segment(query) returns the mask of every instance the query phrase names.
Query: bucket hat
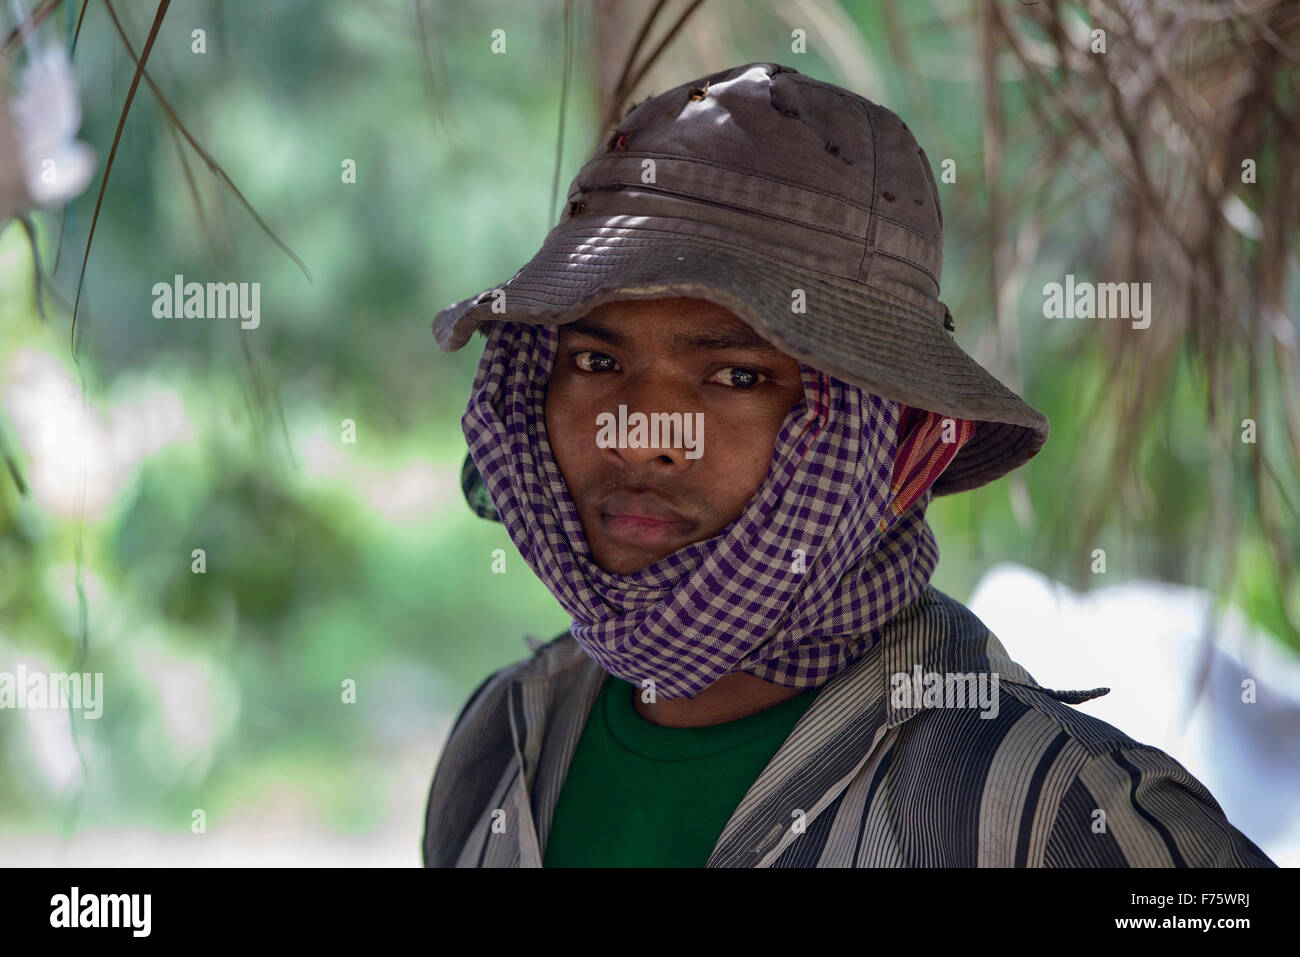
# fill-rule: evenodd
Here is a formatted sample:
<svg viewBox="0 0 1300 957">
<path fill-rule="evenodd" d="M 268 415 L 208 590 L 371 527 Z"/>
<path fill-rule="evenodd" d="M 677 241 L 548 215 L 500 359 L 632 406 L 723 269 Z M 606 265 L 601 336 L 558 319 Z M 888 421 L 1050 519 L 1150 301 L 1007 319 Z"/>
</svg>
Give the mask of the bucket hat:
<svg viewBox="0 0 1300 957">
<path fill-rule="evenodd" d="M 704 76 L 636 104 L 604 138 L 569 186 L 566 208 L 536 254 L 508 280 L 439 311 L 433 322 L 434 337 L 445 353 L 460 349 L 480 326 L 496 321 L 563 324 L 580 318 L 605 301 L 692 296 L 726 307 L 778 349 L 843 381 L 906 405 L 975 421 L 975 433 L 932 486 L 936 496 L 978 488 L 1020 466 L 1039 451 L 1049 435 L 1048 419 L 988 372 L 956 344 L 954 317 L 939 298 L 943 223 L 937 186 L 926 154 L 899 115 L 858 95 L 771 62 L 754 62 Z M 469 456 L 461 476 L 466 498 L 477 513 L 492 518 L 496 512 Z"/>
</svg>

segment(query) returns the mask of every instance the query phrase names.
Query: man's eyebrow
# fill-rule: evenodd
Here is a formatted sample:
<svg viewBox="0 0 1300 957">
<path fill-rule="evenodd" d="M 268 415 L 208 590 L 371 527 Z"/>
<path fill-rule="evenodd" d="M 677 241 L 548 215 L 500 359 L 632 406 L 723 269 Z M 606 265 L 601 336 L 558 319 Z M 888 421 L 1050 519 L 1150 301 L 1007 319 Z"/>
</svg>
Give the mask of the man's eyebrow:
<svg viewBox="0 0 1300 957">
<path fill-rule="evenodd" d="M 766 353 L 773 355 L 783 355 L 782 352 L 747 326 L 743 326 L 721 332 L 705 333 L 679 334 L 674 339 L 675 344 L 683 351 L 713 351 L 742 350 Z"/>
<path fill-rule="evenodd" d="M 560 326 L 560 331 L 585 335 L 616 346 L 622 346 L 624 342 L 623 337 L 615 332 L 588 320 L 578 319 Z"/>
<path fill-rule="evenodd" d="M 678 351 L 716 351 L 739 350 L 758 352 L 776 356 L 784 356 L 783 352 L 745 325 L 719 332 L 682 333 L 675 336 L 673 341 Z M 588 336 L 621 348 L 626 344 L 623 336 L 592 321 L 579 319 L 561 326 L 561 330 Z"/>
</svg>

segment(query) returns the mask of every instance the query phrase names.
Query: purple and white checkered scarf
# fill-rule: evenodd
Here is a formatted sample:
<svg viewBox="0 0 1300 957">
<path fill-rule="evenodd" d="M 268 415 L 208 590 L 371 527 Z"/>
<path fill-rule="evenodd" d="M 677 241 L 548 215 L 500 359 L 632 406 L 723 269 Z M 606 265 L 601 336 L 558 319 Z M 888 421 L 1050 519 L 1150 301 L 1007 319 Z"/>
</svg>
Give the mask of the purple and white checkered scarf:
<svg viewBox="0 0 1300 957">
<path fill-rule="evenodd" d="M 801 363 L 805 396 L 788 414 L 778 435 L 771 471 L 740 516 L 712 538 L 688 544 L 642 570 L 626 575 L 609 574 L 594 562 L 578 512 L 551 452 L 545 425 L 544 400 L 558 346 L 557 326 L 493 321 L 462 424 L 472 457 L 505 527 L 524 558 L 573 618 L 572 634 L 583 649 L 607 671 L 637 685 L 652 678 L 656 694 L 666 698 L 694 697 L 725 674 L 741 671 L 785 687 L 817 688 L 872 647 L 880 627 L 921 595 L 938 561 L 938 546 L 924 516 L 929 490 L 899 517 L 889 508 L 900 404 L 844 383 Z"/>
</svg>

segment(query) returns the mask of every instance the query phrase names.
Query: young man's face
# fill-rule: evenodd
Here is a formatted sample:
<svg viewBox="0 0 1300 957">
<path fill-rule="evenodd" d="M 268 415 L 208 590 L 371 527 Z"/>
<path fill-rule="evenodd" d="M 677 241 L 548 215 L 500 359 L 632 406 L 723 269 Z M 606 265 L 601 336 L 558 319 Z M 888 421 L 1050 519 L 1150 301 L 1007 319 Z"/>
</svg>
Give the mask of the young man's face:
<svg viewBox="0 0 1300 957">
<path fill-rule="evenodd" d="M 804 396 L 798 361 L 766 343 L 731 311 L 702 299 L 674 298 L 610 302 L 597 307 L 583 319 L 560 326 L 559 348 L 545 403 L 547 433 L 555 459 L 578 510 L 596 564 L 613 575 L 640 570 L 690 543 L 712 537 L 741 514 L 771 468 L 776 438 L 788 412 Z M 632 434 L 635 413 L 678 413 L 704 426 L 696 448 L 600 447 L 598 416 L 607 412 L 617 422 L 623 404 Z"/>
</svg>

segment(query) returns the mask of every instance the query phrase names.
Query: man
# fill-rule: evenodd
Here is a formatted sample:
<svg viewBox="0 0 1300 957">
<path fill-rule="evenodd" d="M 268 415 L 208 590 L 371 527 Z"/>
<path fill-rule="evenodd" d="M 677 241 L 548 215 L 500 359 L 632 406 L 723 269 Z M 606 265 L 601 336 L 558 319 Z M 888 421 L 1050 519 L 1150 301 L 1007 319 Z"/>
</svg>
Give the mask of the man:
<svg viewBox="0 0 1300 957">
<path fill-rule="evenodd" d="M 423 851 L 429 866 L 1273 866 L 1226 818 L 1212 796 L 1173 759 L 1070 707 L 1106 692 L 1041 689 L 969 610 L 929 584 L 939 553 L 924 514 L 931 496 L 979 487 L 1029 460 L 1048 438 L 1048 421 L 960 350 L 939 291 L 943 220 L 929 161 L 898 116 L 860 97 L 772 63 L 754 63 L 713 74 L 648 100 L 630 111 L 573 181 L 567 211 L 538 254 L 504 285 L 441 311 L 433 328 L 442 349 L 460 349 L 478 328 L 487 340 L 463 424 L 470 450 L 463 477 L 467 499 L 479 514 L 502 521 L 522 555 L 573 618 L 571 630 L 486 679 L 459 713 L 431 784 Z"/>
</svg>

